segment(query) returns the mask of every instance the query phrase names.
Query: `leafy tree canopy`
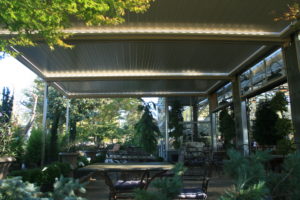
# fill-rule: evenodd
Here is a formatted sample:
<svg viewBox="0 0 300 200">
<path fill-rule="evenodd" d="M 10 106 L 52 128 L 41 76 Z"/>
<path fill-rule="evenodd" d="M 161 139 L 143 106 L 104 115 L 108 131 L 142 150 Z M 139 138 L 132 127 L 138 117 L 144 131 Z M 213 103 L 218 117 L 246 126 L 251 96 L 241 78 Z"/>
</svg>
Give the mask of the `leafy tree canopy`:
<svg viewBox="0 0 300 200">
<path fill-rule="evenodd" d="M 70 36 L 62 31 L 70 26 L 71 28 L 73 22 L 82 22 L 89 26 L 95 26 L 108 24 L 115 25 L 124 22 L 124 15 L 128 12 L 143 13 L 150 7 L 150 3 L 155 0 L 0 0 L 0 27 L 8 31 L 10 34 L 7 38 L 0 40 L 0 51 L 4 52 L 13 53 L 9 47 L 18 45 L 23 46 L 32 46 L 36 44 L 36 40 L 44 40 L 52 49 L 56 45 L 66 47 L 71 47 L 62 40 Z"/>
<path fill-rule="evenodd" d="M 259 144 L 264 145 L 276 145 L 278 141 L 284 139 L 292 130 L 292 126 L 291 121 L 284 116 L 284 111 L 287 111 L 287 107 L 288 103 L 284 94 L 278 91 L 273 98 L 264 102 L 259 103 L 255 114 L 256 118 L 254 122 L 253 131 L 253 137 Z"/>
</svg>

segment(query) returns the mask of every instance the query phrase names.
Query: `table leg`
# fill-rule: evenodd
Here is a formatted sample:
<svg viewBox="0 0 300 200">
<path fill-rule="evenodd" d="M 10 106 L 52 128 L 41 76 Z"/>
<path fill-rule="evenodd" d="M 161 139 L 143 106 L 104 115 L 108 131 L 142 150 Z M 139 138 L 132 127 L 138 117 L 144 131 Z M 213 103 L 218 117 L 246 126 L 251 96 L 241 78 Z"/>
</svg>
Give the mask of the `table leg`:
<svg viewBox="0 0 300 200">
<path fill-rule="evenodd" d="M 157 173 L 153 176 L 147 181 L 145 186 L 144 189 L 146 190 L 150 184 L 155 178 L 159 177 L 168 171 L 166 170 L 162 171 Z"/>
<path fill-rule="evenodd" d="M 104 179 L 106 185 L 108 186 L 110 191 L 109 196 L 109 200 L 111 200 L 111 198 L 115 199 L 116 192 L 112 181 L 110 177 L 107 172 L 103 172 L 99 174 L 101 175 L 100 176 Z"/>
</svg>

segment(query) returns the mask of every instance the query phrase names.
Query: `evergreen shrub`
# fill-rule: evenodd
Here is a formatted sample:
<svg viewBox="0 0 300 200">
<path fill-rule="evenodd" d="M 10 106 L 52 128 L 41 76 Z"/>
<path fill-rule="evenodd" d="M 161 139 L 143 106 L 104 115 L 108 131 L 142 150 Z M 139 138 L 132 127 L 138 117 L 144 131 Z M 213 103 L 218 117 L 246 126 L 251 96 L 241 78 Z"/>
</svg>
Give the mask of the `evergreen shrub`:
<svg viewBox="0 0 300 200">
<path fill-rule="evenodd" d="M 55 179 L 61 177 L 59 176 L 64 176 L 64 177 L 68 176 L 71 170 L 69 164 L 56 162 L 46 166 L 42 169 L 38 168 L 23 170 L 14 171 L 9 174 L 10 177 L 15 177 L 19 176 L 22 177 L 22 180 L 27 182 L 34 183 L 39 186 L 40 186 L 42 191 L 48 191 L 53 190 L 53 185 L 55 181 Z"/>
</svg>

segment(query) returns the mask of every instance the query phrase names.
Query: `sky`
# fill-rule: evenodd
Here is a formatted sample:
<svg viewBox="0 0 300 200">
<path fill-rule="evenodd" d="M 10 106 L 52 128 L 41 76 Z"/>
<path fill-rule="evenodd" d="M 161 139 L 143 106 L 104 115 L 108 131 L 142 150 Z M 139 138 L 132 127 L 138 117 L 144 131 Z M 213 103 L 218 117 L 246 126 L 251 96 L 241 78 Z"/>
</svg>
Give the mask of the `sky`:
<svg viewBox="0 0 300 200">
<path fill-rule="evenodd" d="M 23 123 L 22 121 L 23 119 L 23 115 L 28 111 L 25 107 L 21 105 L 21 102 L 25 100 L 24 92 L 26 89 L 29 90 L 32 88 L 34 79 L 37 77 L 34 73 L 17 60 L 14 58 L 8 55 L 7 55 L 2 59 L 0 59 L 0 88 L 1 98 L 2 96 L 2 91 L 3 87 L 8 87 L 14 95 L 14 114 L 18 116 L 21 116 L 20 122 Z"/>
</svg>

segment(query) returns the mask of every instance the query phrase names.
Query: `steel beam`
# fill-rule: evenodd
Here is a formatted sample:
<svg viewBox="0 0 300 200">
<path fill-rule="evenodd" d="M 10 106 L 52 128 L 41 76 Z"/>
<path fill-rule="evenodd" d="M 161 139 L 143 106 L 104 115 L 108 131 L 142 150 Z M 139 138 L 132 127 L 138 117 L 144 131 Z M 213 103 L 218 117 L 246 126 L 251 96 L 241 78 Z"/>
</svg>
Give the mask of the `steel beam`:
<svg viewBox="0 0 300 200">
<path fill-rule="evenodd" d="M 66 133 L 66 136 L 70 135 L 69 134 L 69 126 L 70 112 L 70 99 L 67 99 L 66 110 L 66 131 L 65 129 Z M 68 136 L 67 138 L 69 138 Z"/>
<path fill-rule="evenodd" d="M 180 80 L 184 79 L 191 80 L 189 79 L 198 80 L 231 80 L 227 73 L 211 73 L 191 72 L 193 73 L 177 72 L 179 73 L 174 72 L 166 73 L 162 72 L 158 72 L 152 73 L 147 71 L 138 73 L 132 72 L 118 72 L 106 73 L 99 71 L 101 72 L 94 72 L 90 74 L 82 73 L 83 74 L 69 73 L 44 73 L 46 81 L 56 82 L 77 81 L 89 81 L 112 80 L 166 80 L 164 79 L 173 80 Z"/>
<path fill-rule="evenodd" d="M 167 98 L 163 98 L 165 99 L 165 157 L 166 161 L 168 160 L 168 156 L 169 144 L 169 123 L 168 125 L 169 121 L 169 114 L 168 103 Z"/>
<path fill-rule="evenodd" d="M 286 67 L 288 84 L 290 96 L 291 110 L 293 124 L 295 131 L 294 139 L 298 150 L 300 150 L 300 86 L 300 43 L 299 36 L 298 34 L 293 37 L 293 41 L 291 43 L 288 47 L 283 48 L 283 51 L 284 59 Z"/>
<path fill-rule="evenodd" d="M 241 99 L 240 84 L 239 77 L 237 76 L 233 79 L 232 83 L 234 112 L 235 121 L 236 139 L 236 145 L 237 149 L 242 151 L 244 155 L 248 155 L 249 153 L 249 139 L 247 123 L 247 117 L 246 102 Z"/>
<path fill-rule="evenodd" d="M 43 167 L 45 163 L 45 150 L 46 144 L 45 146 L 46 141 L 47 127 L 47 120 L 48 104 L 48 84 L 49 83 L 45 82 L 44 91 L 44 97 L 43 114 L 43 119 L 42 124 L 43 128 L 42 141 L 41 158 L 41 166 Z"/>
<path fill-rule="evenodd" d="M 206 92 L 185 92 L 181 91 L 183 92 L 126 92 L 106 93 L 67 93 L 67 96 L 70 98 L 116 98 L 135 97 L 163 97 L 182 96 L 200 96 L 205 97 L 207 96 Z"/>
<path fill-rule="evenodd" d="M 216 118 L 216 113 L 212 111 L 214 110 L 218 107 L 217 94 L 215 93 L 209 95 L 209 107 L 210 117 L 210 121 L 211 127 L 210 125 L 211 133 L 211 140 L 212 152 L 218 151 L 217 150 L 217 138 L 216 131 L 217 133 Z"/>
</svg>

